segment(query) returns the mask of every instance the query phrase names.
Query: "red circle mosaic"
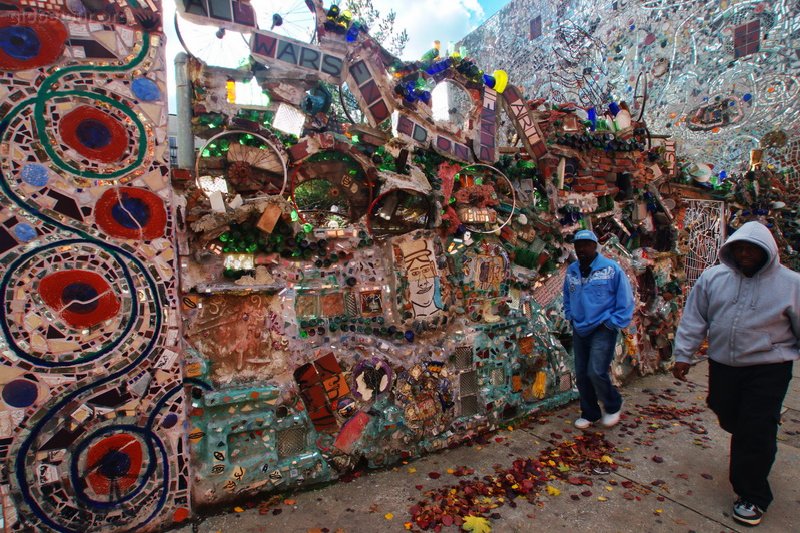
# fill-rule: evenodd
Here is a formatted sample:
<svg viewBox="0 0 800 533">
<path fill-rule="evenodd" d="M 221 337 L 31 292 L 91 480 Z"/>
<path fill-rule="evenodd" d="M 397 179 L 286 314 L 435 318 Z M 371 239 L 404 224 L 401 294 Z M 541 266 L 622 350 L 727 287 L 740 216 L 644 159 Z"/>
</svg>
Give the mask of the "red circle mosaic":
<svg viewBox="0 0 800 533">
<path fill-rule="evenodd" d="M 143 456 L 142 445 L 135 437 L 129 434 L 122 433 L 107 437 L 92 445 L 89 449 L 86 460 L 87 480 L 95 494 L 104 496 L 111 495 L 112 483 L 119 492 L 124 492 L 135 484 L 141 471 Z"/>
<path fill-rule="evenodd" d="M 75 328 L 83 328 L 92 327 L 115 316 L 120 311 L 120 302 L 107 281 L 97 273 L 80 270 L 71 270 L 49 274 L 39 282 L 39 294 L 47 305 L 59 314 L 68 325 Z"/>
<path fill-rule="evenodd" d="M 83 156 L 101 162 L 108 163 L 119 161 L 128 149 L 128 134 L 123 126 L 112 116 L 99 109 L 84 105 L 72 110 L 59 121 L 59 132 L 64 142 Z"/>
<path fill-rule="evenodd" d="M 148 190 L 132 187 L 110 189 L 103 193 L 95 206 L 94 214 L 97 225 L 107 234 L 115 238 L 150 240 L 164 235 L 167 218 L 167 212 L 163 201 L 159 196 Z"/>
<path fill-rule="evenodd" d="M 66 27 L 60 20 L 37 13 L 36 17 L 21 13 L 5 13 L 0 16 L 0 70 L 25 70 L 48 65 L 55 63 L 63 54 L 68 34 Z"/>
</svg>

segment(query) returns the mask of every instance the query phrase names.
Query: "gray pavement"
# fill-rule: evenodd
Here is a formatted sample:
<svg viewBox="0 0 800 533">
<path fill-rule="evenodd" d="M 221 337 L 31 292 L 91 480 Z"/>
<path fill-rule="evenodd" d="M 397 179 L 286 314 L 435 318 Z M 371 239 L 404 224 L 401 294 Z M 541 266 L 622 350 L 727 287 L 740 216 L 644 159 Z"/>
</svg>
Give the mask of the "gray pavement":
<svg viewBox="0 0 800 533">
<path fill-rule="evenodd" d="M 684 532 L 711 533 L 753 530 L 734 522 L 730 515 L 734 495 L 727 480 L 729 436 L 718 427 L 715 417 L 705 406 L 707 364 L 699 363 L 690 373 L 686 385 L 665 374 L 636 379 L 622 389 L 625 403 L 623 419 L 618 426 L 593 438 L 602 437 L 616 449 L 607 453 L 617 467 L 608 473 L 581 474 L 573 464 L 567 480 L 552 479 L 537 489 L 537 497 L 493 500 L 499 506 L 486 513 L 492 532 L 567 531 L 601 533 Z M 480 442 L 428 456 L 390 470 L 371 472 L 346 483 L 340 482 L 315 490 L 244 501 L 176 530 L 180 533 L 253 533 L 257 532 L 344 533 L 422 531 L 412 520 L 411 506 L 425 507 L 433 503 L 429 491 L 443 487 L 457 487 L 460 480 L 470 484 L 499 468 L 508 469 L 516 459 L 529 457 L 538 458 L 542 451 L 573 440 L 581 433 L 571 428 L 571 422 L 578 414 L 577 401 L 554 411 L 534 416 L 520 427 L 503 429 Z M 779 453 L 770 478 L 775 500 L 757 531 L 765 533 L 800 533 L 800 379 L 793 380 L 786 402 L 787 410 L 779 436 Z M 459 466 L 474 469 L 473 475 L 457 477 Z M 794 378 L 800 378 L 800 364 L 795 364 Z M 460 531 L 454 524 L 440 531 Z M 588 478 L 592 486 L 574 484 Z"/>
</svg>

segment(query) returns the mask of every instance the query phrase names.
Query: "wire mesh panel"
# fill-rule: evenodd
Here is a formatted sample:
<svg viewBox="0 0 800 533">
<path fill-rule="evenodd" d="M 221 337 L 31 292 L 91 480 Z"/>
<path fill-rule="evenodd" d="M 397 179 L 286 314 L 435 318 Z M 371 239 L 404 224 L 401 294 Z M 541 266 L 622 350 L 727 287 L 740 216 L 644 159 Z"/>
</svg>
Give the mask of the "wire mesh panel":
<svg viewBox="0 0 800 533">
<path fill-rule="evenodd" d="M 493 368 L 490 373 L 490 380 L 493 387 L 499 387 L 505 384 L 505 372 L 503 368 Z"/>
<path fill-rule="evenodd" d="M 454 359 L 455 367 L 459 370 L 464 370 L 472 368 L 473 358 L 473 352 L 471 346 L 462 346 L 456 348 L 454 352 Z"/>
<path fill-rule="evenodd" d="M 478 380 L 478 376 L 476 371 L 471 371 L 460 374 L 460 396 L 465 396 L 475 394 L 478 392 L 479 387 Z"/>
<path fill-rule="evenodd" d="M 460 416 L 464 417 L 468 416 L 472 416 L 479 413 L 478 400 L 476 395 L 473 395 L 460 398 Z"/>
<path fill-rule="evenodd" d="M 277 432 L 277 449 L 279 458 L 289 457 L 303 452 L 306 446 L 306 441 L 307 431 L 305 427 L 294 427 L 283 430 Z"/>
<path fill-rule="evenodd" d="M 687 278 L 687 284 L 691 287 L 703 271 L 717 262 L 719 249 L 725 238 L 725 230 L 724 221 L 725 211 L 724 202 L 711 200 L 688 200 L 688 207 L 686 211 L 684 226 L 689 234 L 689 249 L 685 265 L 685 270 Z"/>
</svg>

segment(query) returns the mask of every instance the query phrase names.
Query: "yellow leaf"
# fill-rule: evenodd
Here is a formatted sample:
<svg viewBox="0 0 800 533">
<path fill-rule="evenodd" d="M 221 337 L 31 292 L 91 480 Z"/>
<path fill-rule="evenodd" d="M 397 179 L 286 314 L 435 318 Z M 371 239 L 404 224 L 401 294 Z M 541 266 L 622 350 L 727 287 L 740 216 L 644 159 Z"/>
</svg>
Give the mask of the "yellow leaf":
<svg viewBox="0 0 800 533">
<path fill-rule="evenodd" d="M 240 513 L 244 512 L 244 509 L 241 507 L 237 507 L 239 506 L 235 507 L 234 506 L 234 511 L 238 513 Z"/>
<path fill-rule="evenodd" d="M 599 500 L 597 501 L 603 502 L 607 501 L 607 498 L 603 496 L 599 496 L 597 499 Z"/>
<path fill-rule="evenodd" d="M 547 493 L 553 496 L 557 496 L 562 492 L 558 489 L 550 485 L 547 485 Z"/>
<path fill-rule="evenodd" d="M 487 519 L 471 515 L 464 517 L 462 528 L 465 531 L 475 533 L 491 533 L 492 529 Z"/>
<path fill-rule="evenodd" d="M 406 470 L 411 474 L 416 473 L 416 468 L 412 467 L 410 467 Z"/>
<path fill-rule="evenodd" d="M 515 428 L 511 425 L 510 425 L 506 428 L 510 431 L 513 431 L 514 429 Z"/>
<path fill-rule="evenodd" d="M 395 517 L 394 516 L 392 513 L 388 513 L 384 515 L 384 518 L 387 520 L 391 520 Z"/>
<path fill-rule="evenodd" d="M 608 491 L 612 491 L 614 490 L 613 487 L 609 486 L 605 486 L 605 489 Z"/>
<path fill-rule="evenodd" d="M 655 513 L 659 514 L 663 513 L 663 510 L 661 509 L 657 509 L 656 508 Z"/>
<path fill-rule="evenodd" d="M 613 459 L 609 456 L 608 455 L 604 455 L 601 457 L 601 461 L 607 463 L 612 464 L 614 463 Z"/>
<path fill-rule="evenodd" d="M 407 530 L 411 530 L 413 526 L 413 523 L 411 522 L 405 522 L 404 524 L 404 528 Z"/>
</svg>

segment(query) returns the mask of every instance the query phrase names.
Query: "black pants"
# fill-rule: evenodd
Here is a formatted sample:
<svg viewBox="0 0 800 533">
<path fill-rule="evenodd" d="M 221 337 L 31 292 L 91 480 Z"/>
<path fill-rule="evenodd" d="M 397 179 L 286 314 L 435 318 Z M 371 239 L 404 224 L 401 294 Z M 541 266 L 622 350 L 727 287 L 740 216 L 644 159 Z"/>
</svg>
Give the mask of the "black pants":
<svg viewBox="0 0 800 533">
<path fill-rule="evenodd" d="M 792 376 L 792 362 L 758 365 L 743 367 L 733 367 L 710 360 L 708 405 L 718 417 L 720 426 L 731 435 L 729 478 L 735 492 L 740 497 L 766 510 L 773 498 L 768 479 L 777 451 L 776 441 L 782 403 Z"/>
</svg>

